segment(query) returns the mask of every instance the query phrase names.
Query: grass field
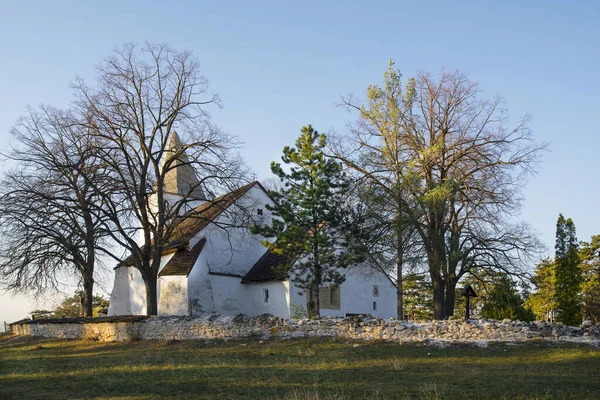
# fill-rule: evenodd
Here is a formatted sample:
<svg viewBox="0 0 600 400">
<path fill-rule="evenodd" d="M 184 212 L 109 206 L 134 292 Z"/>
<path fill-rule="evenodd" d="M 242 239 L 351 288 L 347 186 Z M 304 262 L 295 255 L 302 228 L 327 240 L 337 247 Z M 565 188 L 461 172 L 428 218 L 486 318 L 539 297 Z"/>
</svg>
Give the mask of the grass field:
<svg viewBox="0 0 600 400">
<path fill-rule="evenodd" d="M 559 345 L 541 342 L 514 345 L 496 344 L 487 348 L 463 347 L 439 348 L 420 345 L 401 345 L 389 343 L 344 342 L 325 339 L 282 341 L 235 341 L 206 343 L 202 341 L 142 341 L 123 343 L 109 343 L 16 337 L 0 338 L 0 399 L 60 399 L 83 398 L 118 399 L 199 398 L 236 399 L 240 398 L 263 399 L 401 399 L 410 398 L 437 399 L 566 398 L 571 399 L 600 398 L 600 350 L 586 345 L 563 344 Z"/>
</svg>

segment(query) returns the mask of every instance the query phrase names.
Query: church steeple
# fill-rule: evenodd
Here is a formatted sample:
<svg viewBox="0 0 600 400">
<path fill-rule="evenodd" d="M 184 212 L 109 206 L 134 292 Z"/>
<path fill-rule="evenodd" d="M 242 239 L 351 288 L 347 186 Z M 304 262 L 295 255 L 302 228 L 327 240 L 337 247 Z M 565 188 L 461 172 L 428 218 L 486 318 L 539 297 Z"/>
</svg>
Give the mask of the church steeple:
<svg viewBox="0 0 600 400">
<path fill-rule="evenodd" d="M 202 200 L 206 200 L 206 195 L 187 155 L 182 151 L 183 145 L 179 137 L 176 132 L 172 132 L 163 160 L 163 165 L 169 160 L 176 156 L 176 158 L 170 166 L 170 170 L 165 174 L 164 183 L 164 188 L 166 193 L 175 194 L 186 198 Z"/>
</svg>

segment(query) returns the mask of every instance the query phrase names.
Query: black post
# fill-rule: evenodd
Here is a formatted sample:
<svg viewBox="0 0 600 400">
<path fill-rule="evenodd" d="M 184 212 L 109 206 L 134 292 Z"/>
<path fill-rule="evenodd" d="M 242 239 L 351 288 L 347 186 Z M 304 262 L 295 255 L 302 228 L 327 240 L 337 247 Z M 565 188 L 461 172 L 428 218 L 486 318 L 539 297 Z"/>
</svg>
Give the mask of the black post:
<svg viewBox="0 0 600 400">
<path fill-rule="evenodd" d="M 471 285 L 467 284 L 463 289 L 461 292 L 461 296 L 466 298 L 466 302 L 465 319 L 467 322 L 470 318 L 470 297 L 477 297 L 477 295 L 471 286 Z"/>
<path fill-rule="evenodd" d="M 470 318 L 470 296 L 468 295 L 466 295 L 466 306 L 465 319 L 467 322 Z"/>
</svg>

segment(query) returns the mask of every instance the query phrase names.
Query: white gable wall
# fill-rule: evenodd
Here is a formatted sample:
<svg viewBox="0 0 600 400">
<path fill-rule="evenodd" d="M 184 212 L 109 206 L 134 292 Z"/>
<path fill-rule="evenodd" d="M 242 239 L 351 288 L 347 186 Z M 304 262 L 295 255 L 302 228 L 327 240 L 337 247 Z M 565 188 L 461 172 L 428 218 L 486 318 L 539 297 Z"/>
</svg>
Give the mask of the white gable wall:
<svg viewBox="0 0 600 400">
<path fill-rule="evenodd" d="M 237 228 L 231 227 L 226 229 L 222 227 L 237 226 L 250 223 L 244 219 L 245 213 L 239 210 L 242 208 L 250 212 L 255 222 L 262 221 L 267 224 L 271 222 L 271 213 L 266 209 L 265 204 L 274 204 L 260 187 L 254 186 L 234 205 L 216 219 L 216 224 L 211 224 L 193 239 L 198 240 L 202 237 L 206 237 L 207 241 L 202 252 L 206 257 L 208 267 L 210 272 L 233 274 L 244 276 L 264 253 L 265 249 L 260 242 L 263 238 L 253 234 L 246 228 Z M 262 209 L 263 215 L 258 217 L 258 209 Z"/>
</svg>

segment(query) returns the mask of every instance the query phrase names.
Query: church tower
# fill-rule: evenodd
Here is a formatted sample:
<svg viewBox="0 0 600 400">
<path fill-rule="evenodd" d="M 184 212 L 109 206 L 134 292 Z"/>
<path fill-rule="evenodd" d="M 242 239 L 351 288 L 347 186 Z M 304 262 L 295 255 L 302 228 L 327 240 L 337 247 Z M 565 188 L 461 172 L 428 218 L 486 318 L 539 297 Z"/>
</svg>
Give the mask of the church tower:
<svg viewBox="0 0 600 400">
<path fill-rule="evenodd" d="M 166 194 L 177 195 L 183 199 L 207 201 L 205 192 L 198 178 L 194 169 L 190 163 L 188 156 L 182 151 L 183 145 L 177 133 L 173 132 L 169 140 L 166 151 L 163 157 L 162 166 L 169 160 L 176 156 L 176 158 L 172 165 L 170 170 L 166 173 L 164 181 L 164 190 Z"/>
<path fill-rule="evenodd" d="M 167 204 L 167 208 L 175 206 L 179 206 L 178 215 L 182 215 L 188 212 L 209 200 L 206 193 L 210 193 L 203 186 L 190 162 L 189 157 L 182 151 L 183 145 L 179 137 L 176 132 L 172 132 L 171 136 L 161 162 L 161 169 L 170 160 L 174 159 L 164 177 L 163 192 L 163 196 L 164 200 Z M 158 212 L 157 195 L 154 193 L 149 196 L 149 206 L 152 213 Z M 143 244 L 145 240 L 142 230 L 140 232 L 139 243 Z"/>
</svg>

